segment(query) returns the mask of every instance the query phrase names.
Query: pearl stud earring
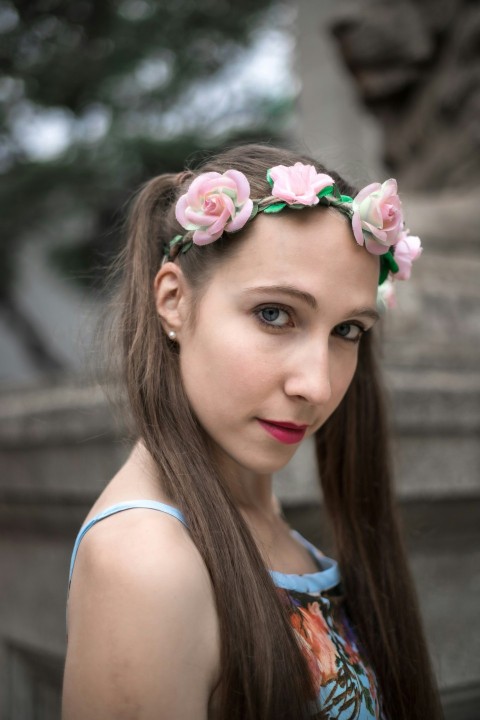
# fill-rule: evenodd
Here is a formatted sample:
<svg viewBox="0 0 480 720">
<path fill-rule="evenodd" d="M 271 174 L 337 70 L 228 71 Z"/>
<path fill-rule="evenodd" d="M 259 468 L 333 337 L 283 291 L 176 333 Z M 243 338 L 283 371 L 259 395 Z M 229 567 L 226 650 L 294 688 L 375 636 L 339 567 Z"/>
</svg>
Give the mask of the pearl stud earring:
<svg viewBox="0 0 480 720">
<path fill-rule="evenodd" d="M 176 332 L 174 330 L 170 330 L 168 333 L 168 335 L 169 339 L 173 341 L 174 340 L 176 339 Z"/>
</svg>

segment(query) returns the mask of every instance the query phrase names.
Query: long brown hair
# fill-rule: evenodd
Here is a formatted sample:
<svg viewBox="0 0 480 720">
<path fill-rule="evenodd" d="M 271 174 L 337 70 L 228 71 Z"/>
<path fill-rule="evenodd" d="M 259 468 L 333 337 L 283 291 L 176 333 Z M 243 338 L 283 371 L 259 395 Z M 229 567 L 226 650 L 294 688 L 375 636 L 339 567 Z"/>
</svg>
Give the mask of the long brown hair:
<svg viewBox="0 0 480 720">
<path fill-rule="evenodd" d="M 247 526 L 227 490 L 210 449 L 209 439 L 192 411 L 183 388 L 179 368 L 178 347 L 167 340 L 155 308 L 152 283 L 161 263 L 164 244 L 181 230 L 174 217 L 174 201 L 187 187 L 191 178 L 184 176 L 162 175 L 148 182 L 137 196 L 130 214 L 127 245 L 122 256 L 121 313 L 118 324 L 123 350 L 123 371 L 136 430 L 157 465 L 159 480 L 185 516 L 192 537 L 209 571 L 215 596 L 221 635 L 220 717 L 232 720 L 299 720 L 312 717 L 313 686 L 307 663 L 292 631 L 286 611 Z M 385 420 L 369 334 L 360 343 L 358 368 L 344 400 L 316 437 L 318 460 L 326 504 L 332 521 L 348 608 L 366 654 L 377 675 L 386 717 L 407 720 L 441 717 L 413 589 L 400 536 L 392 498 Z M 314 161 L 286 150 L 260 145 L 249 145 L 230 150 L 204 164 L 197 172 L 239 169 L 248 177 L 254 197 L 269 195 L 266 172 L 271 166 L 301 161 L 315 164 L 319 171 L 325 171 Z M 197 301 L 216 267 L 236 246 L 245 230 L 230 238 L 181 254 L 178 260 Z M 352 194 L 352 188 L 330 171 L 344 193 Z M 317 718 L 325 716 L 319 708 Z"/>
</svg>

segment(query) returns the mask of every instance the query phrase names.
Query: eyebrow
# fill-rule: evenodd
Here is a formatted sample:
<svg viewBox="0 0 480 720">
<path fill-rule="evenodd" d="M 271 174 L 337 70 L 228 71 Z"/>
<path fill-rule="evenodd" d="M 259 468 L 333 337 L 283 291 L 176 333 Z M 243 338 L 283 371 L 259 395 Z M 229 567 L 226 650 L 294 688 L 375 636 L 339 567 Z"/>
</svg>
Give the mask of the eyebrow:
<svg viewBox="0 0 480 720">
<path fill-rule="evenodd" d="M 302 301 L 314 310 L 318 310 L 318 303 L 313 295 L 290 285 L 269 285 L 265 286 L 260 286 L 250 287 L 243 290 L 241 294 L 246 294 L 251 292 L 255 292 L 263 294 L 280 293 Z M 360 306 L 352 309 L 344 315 L 347 317 L 360 316 L 367 317 L 375 321 L 379 320 L 380 316 L 379 312 L 372 308 L 367 306 Z"/>
</svg>

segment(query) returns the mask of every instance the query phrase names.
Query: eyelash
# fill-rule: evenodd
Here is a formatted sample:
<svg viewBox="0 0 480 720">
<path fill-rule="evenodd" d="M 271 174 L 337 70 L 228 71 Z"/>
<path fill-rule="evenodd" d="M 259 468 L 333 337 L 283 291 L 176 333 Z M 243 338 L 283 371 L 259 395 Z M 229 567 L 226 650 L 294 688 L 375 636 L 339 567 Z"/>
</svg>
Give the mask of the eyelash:
<svg viewBox="0 0 480 720">
<path fill-rule="evenodd" d="M 262 317 L 261 313 L 265 310 L 273 309 L 283 311 L 292 319 L 292 315 L 291 311 L 288 307 L 278 304 L 269 304 L 255 309 L 254 314 L 257 320 L 270 331 L 277 332 L 284 330 L 286 326 L 273 325 L 272 323 L 267 321 Z M 362 336 L 367 330 L 364 325 L 359 322 L 344 322 L 335 327 L 340 327 L 343 325 L 349 325 L 358 328 L 360 332 L 356 338 L 347 338 L 341 335 L 336 336 L 349 343 L 356 344 L 359 342 Z"/>
</svg>

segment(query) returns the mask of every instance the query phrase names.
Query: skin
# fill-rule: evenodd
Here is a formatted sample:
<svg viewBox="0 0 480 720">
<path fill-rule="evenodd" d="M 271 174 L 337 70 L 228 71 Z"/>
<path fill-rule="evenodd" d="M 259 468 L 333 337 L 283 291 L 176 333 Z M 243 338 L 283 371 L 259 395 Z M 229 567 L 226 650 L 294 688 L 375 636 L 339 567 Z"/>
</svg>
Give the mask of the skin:
<svg viewBox="0 0 480 720">
<path fill-rule="evenodd" d="M 274 217 L 258 216 L 235 253 L 217 267 L 198 304 L 195 324 L 188 322 L 194 296 L 178 264 L 167 262 L 157 274 L 154 287 L 156 307 L 165 331 L 175 330 L 179 344 L 182 378 L 192 407 L 211 438 L 224 478 L 249 526 L 268 567 L 291 574 L 316 571 L 309 553 L 293 539 L 272 493 L 272 474 L 286 465 L 301 444 L 282 445 L 259 425 L 258 418 L 307 424 L 306 439 L 320 427 L 340 403 L 356 370 L 359 337 L 374 325 L 379 260 L 355 243 L 349 223 L 335 210 L 317 209 Z M 82 720 L 93 717 L 114 718 L 198 720 L 215 717 L 215 686 L 220 675 L 219 632 L 213 594 L 204 563 L 182 524 L 165 514 L 138 509 L 111 517 L 88 531 L 80 546 L 70 592 L 68 615 L 69 639 L 65 674 L 63 720 Z M 140 443 L 93 507 L 89 517 L 113 503 L 140 497 L 170 502 L 155 476 L 155 467 Z M 190 598 L 195 597 L 195 613 Z"/>
</svg>

